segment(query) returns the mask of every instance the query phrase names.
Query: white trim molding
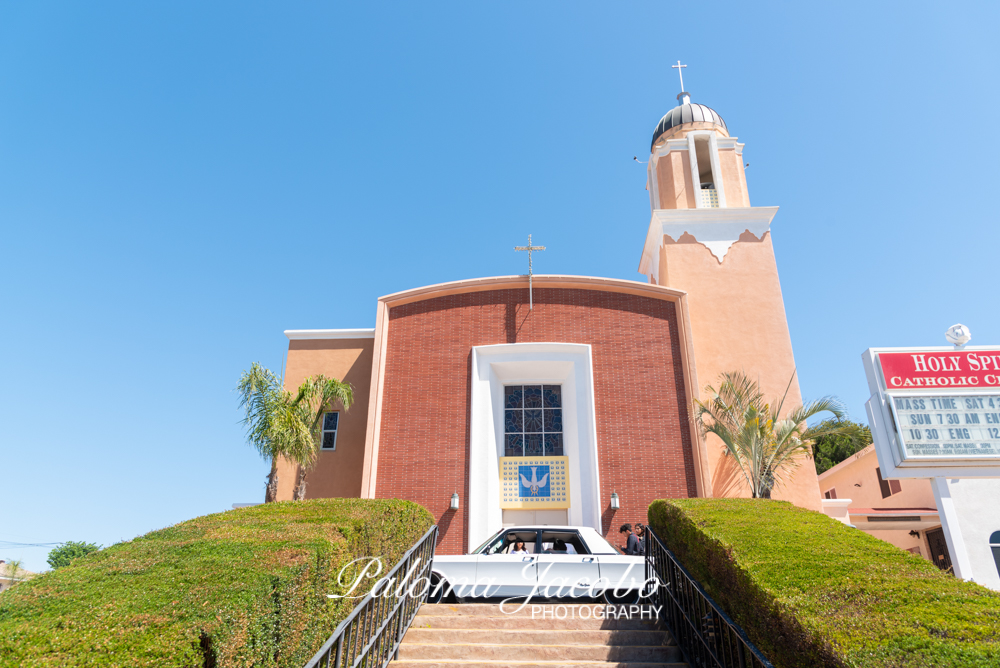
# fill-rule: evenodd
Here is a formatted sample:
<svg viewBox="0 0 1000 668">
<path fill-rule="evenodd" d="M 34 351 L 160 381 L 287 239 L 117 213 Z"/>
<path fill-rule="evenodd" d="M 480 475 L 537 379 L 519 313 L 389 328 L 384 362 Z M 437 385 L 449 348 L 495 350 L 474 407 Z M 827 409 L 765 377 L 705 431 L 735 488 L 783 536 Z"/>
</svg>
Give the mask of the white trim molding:
<svg viewBox="0 0 1000 668">
<path fill-rule="evenodd" d="M 703 204 L 701 199 L 700 188 L 700 177 L 695 138 L 697 133 L 693 132 L 689 132 L 686 137 L 688 146 L 690 175 L 696 208 L 702 208 Z"/>
<path fill-rule="evenodd" d="M 828 516 L 833 518 L 851 527 L 849 508 L 852 501 L 852 499 L 827 499 L 825 498 L 821 500 L 822 512 Z"/>
<path fill-rule="evenodd" d="M 284 334 L 290 340 L 340 339 L 372 339 L 376 336 L 374 328 L 361 328 L 359 329 L 319 329 L 297 330 L 285 330 Z"/>
<path fill-rule="evenodd" d="M 717 137 L 716 141 L 718 149 L 723 150 L 731 149 L 735 150 L 737 155 L 742 155 L 745 144 L 738 142 L 737 137 Z"/>
<path fill-rule="evenodd" d="M 570 525 L 591 527 L 601 532 L 601 506 L 591 345 L 564 343 L 518 343 L 477 346 L 472 347 L 468 521 L 468 544 L 475 547 L 503 525 L 503 516 L 500 501 L 499 458 L 504 454 L 504 386 L 514 384 L 557 384 L 562 385 L 564 454 L 570 458 L 570 506 L 567 519 Z"/>
<path fill-rule="evenodd" d="M 663 145 L 655 147 L 651 154 L 651 160 L 660 158 L 668 154 L 672 151 L 679 150 L 688 151 L 689 147 L 688 141 L 685 136 L 684 138 L 666 140 Z M 715 143 L 718 150 L 734 149 L 738 155 L 742 155 L 745 144 L 738 141 L 737 137 L 722 137 L 712 131 L 707 131 L 711 134 L 716 137 Z"/>
<path fill-rule="evenodd" d="M 721 264 L 731 247 L 744 232 L 749 232 L 759 240 L 768 232 L 778 207 L 734 207 L 729 208 L 675 209 L 659 209 L 653 211 L 639 267 L 639 272 L 658 280 L 659 249 L 663 244 L 663 237 L 668 236 L 676 243 L 685 233 L 693 236 L 697 242 L 708 248 Z"/>
<path fill-rule="evenodd" d="M 680 138 L 678 139 L 669 139 L 665 141 L 663 145 L 655 147 L 652 154 L 654 158 L 659 158 L 664 156 L 675 150 L 689 150 L 688 142 L 686 138 Z"/>
<path fill-rule="evenodd" d="M 656 168 L 657 159 L 655 155 L 649 159 L 647 170 L 648 177 L 647 182 L 647 187 L 650 198 L 651 210 L 655 210 L 660 204 L 658 182 L 658 176 Z"/>
</svg>

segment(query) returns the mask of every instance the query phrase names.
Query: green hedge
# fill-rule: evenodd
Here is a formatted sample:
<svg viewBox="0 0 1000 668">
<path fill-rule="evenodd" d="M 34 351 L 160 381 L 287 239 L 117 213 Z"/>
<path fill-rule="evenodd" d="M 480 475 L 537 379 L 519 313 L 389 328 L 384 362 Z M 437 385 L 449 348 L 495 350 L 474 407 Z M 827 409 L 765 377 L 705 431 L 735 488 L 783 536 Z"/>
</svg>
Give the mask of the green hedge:
<svg viewBox="0 0 1000 668">
<path fill-rule="evenodd" d="M 0 666 L 147 666 L 168 667 L 303 666 L 356 603 L 326 598 L 326 594 L 341 592 L 336 579 L 342 566 L 358 556 L 382 555 L 387 569 L 434 523 L 430 513 L 415 503 L 391 500 L 327 499 L 267 504 L 198 518 L 99 551 L 0 594 Z"/>
<path fill-rule="evenodd" d="M 871 667 L 1000 666 L 1000 594 L 944 573 L 927 561 L 826 516 L 779 501 L 744 499 L 684 499 L 655 501 L 649 508 L 649 524 L 689 571 L 778 668 L 829 666 Z"/>
</svg>

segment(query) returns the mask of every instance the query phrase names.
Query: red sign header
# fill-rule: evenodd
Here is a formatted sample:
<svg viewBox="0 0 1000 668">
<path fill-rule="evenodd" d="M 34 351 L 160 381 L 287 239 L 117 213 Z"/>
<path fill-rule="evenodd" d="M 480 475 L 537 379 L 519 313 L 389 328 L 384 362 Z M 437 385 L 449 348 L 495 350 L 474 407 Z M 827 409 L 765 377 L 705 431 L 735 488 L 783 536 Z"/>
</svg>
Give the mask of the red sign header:
<svg viewBox="0 0 1000 668">
<path fill-rule="evenodd" d="M 1000 387 L 1000 350 L 982 350 L 968 351 L 957 350 L 953 351 L 915 352 L 884 352 L 877 354 L 887 389 L 966 388 Z"/>
</svg>

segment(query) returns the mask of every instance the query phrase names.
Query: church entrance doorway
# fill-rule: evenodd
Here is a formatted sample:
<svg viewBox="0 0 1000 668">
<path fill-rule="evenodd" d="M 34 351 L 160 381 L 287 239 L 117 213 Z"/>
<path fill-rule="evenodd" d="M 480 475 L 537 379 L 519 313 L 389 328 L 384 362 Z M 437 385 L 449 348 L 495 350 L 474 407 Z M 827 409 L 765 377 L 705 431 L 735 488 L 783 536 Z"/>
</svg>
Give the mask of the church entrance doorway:
<svg viewBox="0 0 1000 668">
<path fill-rule="evenodd" d="M 564 509 L 534 510 L 504 509 L 502 526 L 506 528 L 514 526 L 528 525 L 551 526 L 569 526 L 568 511 Z"/>
<path fill-rule="evenodd" d="M 502 526 L 581 526 L 602 529 L 591 349 L 589 345 L 564 343 L 520 343 L 472 347 L 468 525 L 468 541 L 471 546 L 486 539 Z"/>
<path fill-rule="evenodd" d="M 952 564 L 948 550 L 945 536 L 941 528 L 937 528 L 932 530 L 927 531 L 926 534 L 932 562 L 942 570 L 952 572 Z"/>
</svg>

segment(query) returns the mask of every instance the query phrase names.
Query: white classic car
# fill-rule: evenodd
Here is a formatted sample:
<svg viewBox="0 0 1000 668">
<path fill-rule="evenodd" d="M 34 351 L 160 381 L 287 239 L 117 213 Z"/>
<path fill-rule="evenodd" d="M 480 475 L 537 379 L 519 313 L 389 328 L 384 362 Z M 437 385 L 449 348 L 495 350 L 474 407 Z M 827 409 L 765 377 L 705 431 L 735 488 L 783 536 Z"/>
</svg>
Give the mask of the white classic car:
<svg viewBox="0 0 1000 668">
<path fill-rule="evenodd" d="M 602 598 L 613 603 L 634 602 L 643 588 L 645 575 L 643 556 L 625 556 L 591 527 L 554 526 L 525 526 L 501 529 L 469 555 L 436 555 L 433 560 L 429 602 L 530 596 L 540 598 Z M 526 553 L 513 554 L 514 544 L 523 540 Z"/>
</svg>

